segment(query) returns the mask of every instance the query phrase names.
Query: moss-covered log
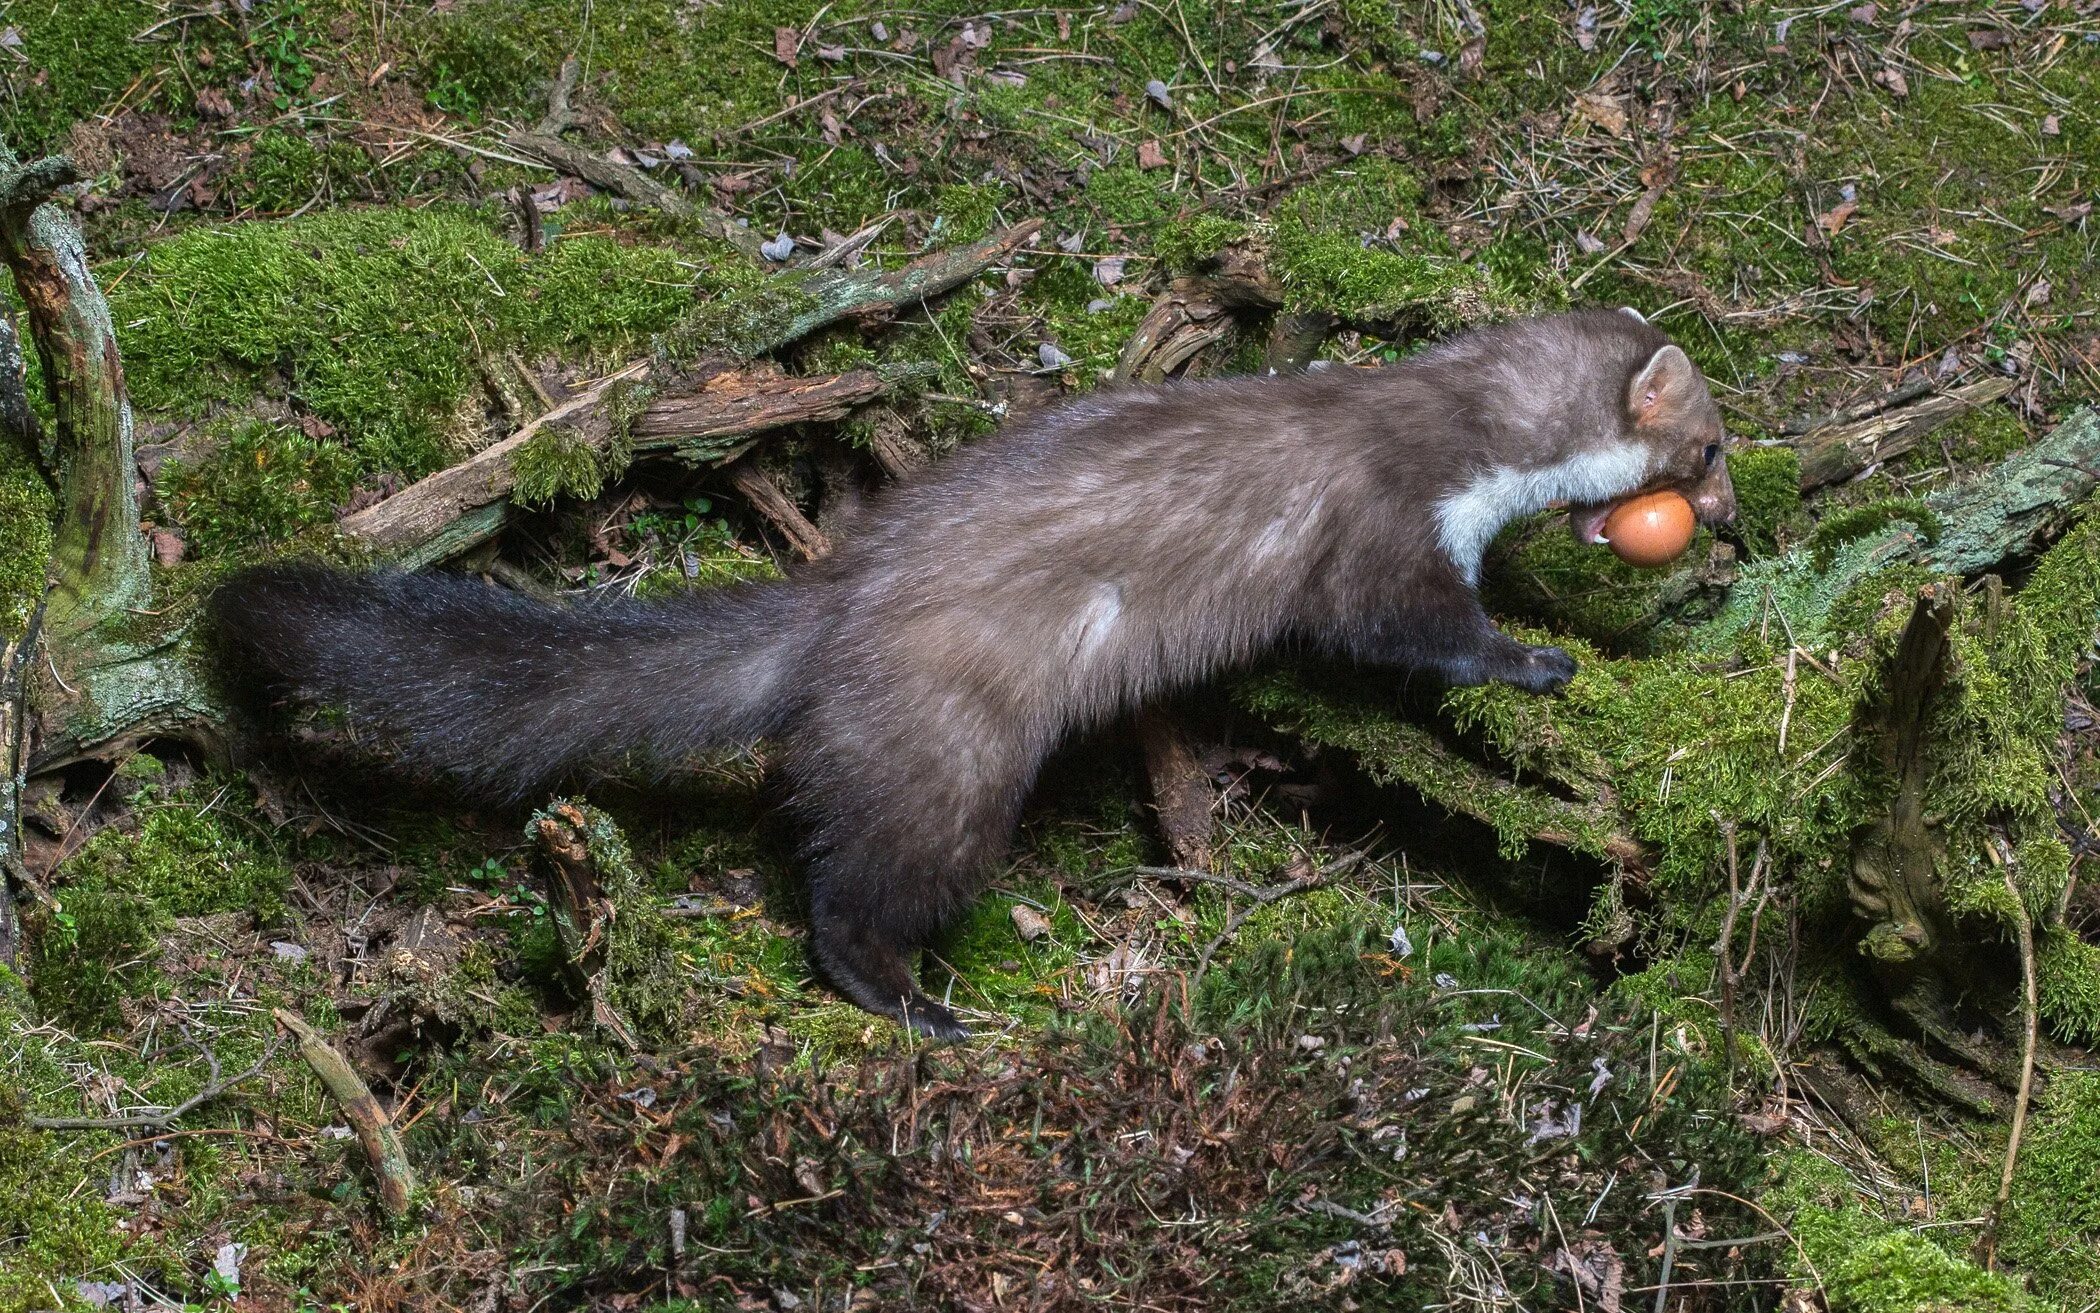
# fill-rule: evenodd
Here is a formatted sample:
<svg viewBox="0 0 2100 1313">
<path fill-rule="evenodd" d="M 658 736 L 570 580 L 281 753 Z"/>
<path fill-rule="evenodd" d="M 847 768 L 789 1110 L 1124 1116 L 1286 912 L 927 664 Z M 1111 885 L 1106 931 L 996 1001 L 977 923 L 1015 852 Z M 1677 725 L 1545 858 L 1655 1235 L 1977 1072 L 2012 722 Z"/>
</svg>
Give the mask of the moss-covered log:
<svg viewBox="0 0 2100 1313">
<path fill-rule="evenodd" d="M 457 466 L 442 470 L 342 522 L 342 531 L 404 564 L 422 565 L 465 550 L 499 531 L 507 516 L 500 506 L 519 492 L 529 501 L 592 490 L 637 450 L 670 450 L 690 460 L 727 464 L 748 450 L 757 434 L 795 423 L 831 419 L 906 382 L 910 371 L 858 370 L 834 377 L 795 378 L 769 369 L 731 370 L 720 365 L 680 373 L 680 357 L 758 356 L 839 320 L 877 318 L 952 290 L 1017 250 L 1041 228 L 1033 219 L 967 245 L 934 252 L 890 271 L 791 270 L 774 276 L 740 308 L 710 310 L 684 332 L 668 335 L 657 360 L 635 361 Z"/>
</svg>

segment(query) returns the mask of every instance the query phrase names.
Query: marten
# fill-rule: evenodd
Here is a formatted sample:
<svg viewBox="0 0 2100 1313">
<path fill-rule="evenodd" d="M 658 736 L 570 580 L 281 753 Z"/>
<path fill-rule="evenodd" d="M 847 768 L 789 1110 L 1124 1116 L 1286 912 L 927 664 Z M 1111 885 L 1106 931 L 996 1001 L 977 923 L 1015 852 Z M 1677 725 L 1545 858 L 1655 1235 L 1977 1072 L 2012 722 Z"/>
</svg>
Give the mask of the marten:
<svg viewBox="0 0 2100 1313">
<path fill-rule="evenodd" d="M 968 1035 L 955 1016 L 919 989 L 911 961 L 970 901 L 1009 841 L 1042 761 L 1067 736 L 1289 644 L 1345 660 L 1426 671 L 1455 686 L 1497 681 L 1548 694 L 1577 671 L 1563 649 L 1524 644 L 1496 628 L 1475 595 L 1485 547 L 1510 520 L 1564 501 L 1578 537 L 1595 542 L 1614 502 L 1648 489 L 1679 489 L 1709 524 L 1734 517 L 1721 416 L 1694 362 L 1637 313 L 1602 310 L 1507 322 L 1455 336 L 1388 367 L 1172 383 L 1090 393 L 1017 421 L 866 502 L 834 555 L 789 569 L 783 580 L 742 583 L 655 601 L 552 605 L 459 576 L 274 564 L 236 574 L 215 592 L 210 612 L 231 673 L 268 697 L 331 705 L 396 739 L 407 761 L 493 798 L 515 801 L 586 769 L 640 757 L 666 769 L 702 750 L 771 740 L 780 748 L 809 887 L 811 957 L 820 974 L 858 1006 L 945 1041 Z"/>
</svg>

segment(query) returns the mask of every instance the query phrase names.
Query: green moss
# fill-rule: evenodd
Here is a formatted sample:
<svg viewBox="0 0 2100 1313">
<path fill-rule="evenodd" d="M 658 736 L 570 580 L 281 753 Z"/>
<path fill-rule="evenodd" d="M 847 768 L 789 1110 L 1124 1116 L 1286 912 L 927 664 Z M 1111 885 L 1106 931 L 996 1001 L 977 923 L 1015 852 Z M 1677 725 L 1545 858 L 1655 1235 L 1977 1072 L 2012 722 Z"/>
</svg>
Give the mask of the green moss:
<svg viewBox="0 0 2100 1313">
<path fill-rule="evenodd" d="M 2007 1263 L 2032 1274 L 2040 1291 L 2067 1308 L 2089 1307 L 2100 1298 L 2100 1271 L 2096 1271 L 2094 1255 L 2100 1252 L 2100 1193 L 2093 1185 L 2100 1177 L 2100 1072 L 2067 1071 L 2055 1076 L 2024 1142 L 2001 1245 Z"/>
<path fill-rule="evenodd" d="M 515 479 L 514 500 L 525 506 L 546 505 L 563 496 L 587 500 L 597 495 L 608 473 L 601 466 L 600 453 L 582 433 L 566 425 L 554 424 L 544 427 L 511 453 L 510 459 Z"/>
<path fill-rule="evenodd" d="M 306 530 L 333 522 L 337 508 L 349 499 L 356 483 L 353 456 L 336 443 L 311 439 L 294 426 L 258 421 L 241 422 L 197 464 L 173 463 L 164 470 L 158 487 L 193 553 L 212 558 L 238 556 L 286 544 Z"/>
<path fill-rule="evenodd" d="M 224 785 L 188 789 L 145 808 L 136 831 L 111 827 L 94 836 L 60 869 L 56 909 L 39 910 L 32 977 L 39 1002 L 86 1033 L 116 1026 L 122 1000 L 149 994 L 157 975 L 155 941 L 173 918 L 235 911 L 264 919 L 279 915 L 292 875 L 274 853 L 261 849 L 234 823 Z"/>
<path fill-rule="evenodd" d="M 2019 1313 L 2036 1308 L 2017 1286 L 1934 1243 L 1932 1232 L 1915 1232 L 1872 1211 L 1872 1201 L 1859 1195 L 1842 1167 L 1828 1159 L 1797 1150 L 1783 1158 L 1779 1187 L 1765 1202 L 1790 1229 L 1799 1247 L 1794 1276 L 1820 1280 L 1833 1313 Z"/>
<path fill-rule="evenodd" d="M 668 327 L 691 302 L 692 280 L 674 249 L 623 245 L 603 235 L 566 238 L 530 260 L 502 236 L 493 217 L 454 206 L 335 212 L 290 221 L 194 230 L 155 246 L 112 294 L 136 402 L 142 410 L 189 416 L 278 387 L 340 432 L 362 472 L 388 470 L 416 476 L 445 463 L 449 443 L 478 379 L 476 352 L 576 349 L 606 354 L 633 350 L 655 329 Z"/>
<path fill-rule="evenodd" d="M 12 1080 L 0 1083 L 0 1313 L 20 1313 L 73 1306 L 72 1283 L 91 1274 L 106 1273 L 123 1251 L 118 1219 L 96 1191 L 77 1189 L 76 1151 L 66 1138 L 22 1126 L 23 1092 Z M 14 1030 L 19 1024 L 13 1009 L 3 1009 L 0 1014 Z M 15 1039 L 7 1034 L 0 1044 Z"/>
<path fill-rule="evenodd" d="M 2066 927 L 2051 927 L 2041 938 L 2037 951 L 2040 1012 L 2052 1033 L 2064 1041 L 2089 1046 L 2100 1044 L 2100 950 Z"/>
<path fill-rule="evenodd" d="M 17 633 L 43 593 L 52 538 L 55 503 L 48 484 L 26 455 L 9 444 L 0 442 L 0 632 Z"/>
<path fill-rule="evenodd" d="M 365 179 L 374 173 L 373 161 L 358 145 L 318 133 L 270 128 L 259 133 L 249 142 L 247 157 L 236 177 L 233 199 L 240 205 L 266 212 L 289 212 L 330 197 L 358 197 Z"/>
<path fill-rule="evenodd" d="M 1893 525 L 1906 524 L 1917 527 L 1921 542 L 1929 544 L 1937 539 L 1939 530 L 1937 518 L 1922 501 L 1906 498 L 1888 498 L 1858 506 L 1839 509 L 1825 514 L 1808 538 L 1808 548 L 1818 567 L 1827 567 L 1841 548 L 1850 543 L 1878 536 Z"/>
<path fill-rule="evenodd" d="M 1164 266 L 1178 272 L 1193 271 L 1215 257 L 1227 247 L 1248 237 L 1253 230 L 1249 224 L 1213 213 L 1205 212 L 1165 227 L 1154 237 L 1153 249 Z"/>
<path fill-rule="evenodd" d="M 1746 545 L 1757 555 L 1771 555 L 1781 547 L 1788 530 L 1801 511 L 1799 455 L 1789 446 L 1740 446 L 1728 456 L 1729 472 L 1738 502 L 1737 527 Z"/>
<path fill-rule="evenodd" d="M 26 12 L 12 15 L 23 42 L 17 52 L 25 68 L 40 70 L 42 74 L 18 76 L 0 107 L 0 134 L 25 158 L 60 148 L 70 125 L 105 108 L 164 58 L 164 47 L 135 40 L 136 33 L 150 22 L 130 0 L 69 0 L 65 3 L 40 6 L 33 18 Z"/>
</svg>

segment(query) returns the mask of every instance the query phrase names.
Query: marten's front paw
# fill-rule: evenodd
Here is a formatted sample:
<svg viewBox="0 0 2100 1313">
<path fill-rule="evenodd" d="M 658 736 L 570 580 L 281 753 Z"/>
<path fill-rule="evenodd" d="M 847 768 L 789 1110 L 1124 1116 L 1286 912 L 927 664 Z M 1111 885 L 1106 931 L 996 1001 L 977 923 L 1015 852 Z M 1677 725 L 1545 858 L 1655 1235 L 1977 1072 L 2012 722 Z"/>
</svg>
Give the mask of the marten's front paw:
<svg viewBox="0 0 2100 1313">
<path fill-rule="evenodd" d="M 1548 693 L 1559 690 L 1571 680 L 1578 670 L 1578 663 L 1561 648 L 1548 646 L 1527 648 L 1524 660 L 1517 671 L 1510 676 L 1509 682 L 1529 692 Z"/>
</svg>

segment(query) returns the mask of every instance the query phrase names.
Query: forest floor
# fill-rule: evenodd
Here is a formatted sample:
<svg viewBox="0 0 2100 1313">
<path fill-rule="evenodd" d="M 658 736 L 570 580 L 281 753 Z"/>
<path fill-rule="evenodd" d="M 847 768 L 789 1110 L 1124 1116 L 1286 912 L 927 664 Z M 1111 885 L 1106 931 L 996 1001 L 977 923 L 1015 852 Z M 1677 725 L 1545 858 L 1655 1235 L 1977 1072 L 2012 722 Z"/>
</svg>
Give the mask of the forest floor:
<svg viewBox="0 0 2100 1313">
<path fill-rule="evenodd" d="M 310 725 L 308 754 L 227 762 L 175 742 L 31 782 L 31 942 L 20 976 L 0 971 L 0 1313 L 52 1308 L 468 1309 L 1277 1308 L 1930 1310 L 2100 1308 L 2100 1080 L 2081 1044 L 2100 1038 L 2100 978 L 2063 984 L 2056 1057 L 1988 1267 L 1978 1245 L 2006 1143 L 2003 1103 L 1951 1103 L 1841 1041 L 1862 1023 L 1792 973 L 1802 912 L 1774 913 L 1749 1006 L 1722 1026 L 1712 952 L 1600 933 L 1607 864 L 1501 835 L 1223 693 L 1184 707 L 1212 813 L 1201 856 L 1225 883 L 1170 878 L 1136 734 L 1121 727 L 1062 753 L 1033 803 L 1012 863 L 927 971 L 981 1038 L 932 1050 L 837 1000 L 808 974 L 795 876 L 760 759 L 715 762 L 668 789 L 594 795 L 625 839 L 598 849 L 626 926 L 606 986 L 635 1043 L 608 1034 L 570 972 L 526 818 L 408 792 L 354 763 L 346 729 Z M 1284 301 L 1338 367 L 1393 361 L 1439 333 L 1509 313 L 1630 304 L 1669 331 L 1706 370 L 1739 443 L 1789 461 L 1783 494 L 1755 501 L 1730 561 L 1807 543 L 1833 514 L 1914 500 L 2028 445 L 2096 394 L 2100 0 L 1795 6 L 1550 0 L 1159 0 L 1002 10 L 769 0 L 176 0 L 0 0 L 0 136 L 21 156 L 68 151 L 87 180 L 71 198 L 119 326 L 163 608 L 177 615 L 228 568 L 294 551 L 347 556 L 335 526 L 632 361 L 725 342 L 780 268 L 887 266 L 1033 219 L 1040 237 L 931 306 L 821 329 L 770 354 L 795 375 L 879 368 L 901 383 L 844 418 L 769 434 L 757 454 L 768 479 L 821 531 L 875 485 L 1060 395 L 1101 385 L 1163 289 L 1235 241 L 1261 244 Z M 776 573 L 799 545 L 717 462 L 555 462 L 499 539 L 454 564 L 521 590 L 645 595 Z M 1653 581 L 1525 543 L 1503 544 L 1505 614 L 1611 644 L 1656 619 Z M 1987 383 L 1993 399 L 1803 502 L 1785 440 L 1859 403 Z M 349 1057 L 401 1130 L 417 1188 L 394 1215 L 344 1115 L 273 1017 L 301 1015 Z M 552 132 L 700 207 L 682 215 L 543 165 L 516 139 Z M 1260 369 L 1275 348 L 1265 319 L 1232 321 L 1191 372 Z M 2074 698 L 2064 757 L 2083 783 L 2100 726 Z M 0 592 L 33 550 L 0 522 Z"/>
</svg>

